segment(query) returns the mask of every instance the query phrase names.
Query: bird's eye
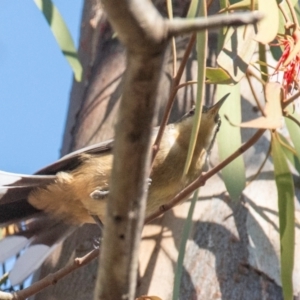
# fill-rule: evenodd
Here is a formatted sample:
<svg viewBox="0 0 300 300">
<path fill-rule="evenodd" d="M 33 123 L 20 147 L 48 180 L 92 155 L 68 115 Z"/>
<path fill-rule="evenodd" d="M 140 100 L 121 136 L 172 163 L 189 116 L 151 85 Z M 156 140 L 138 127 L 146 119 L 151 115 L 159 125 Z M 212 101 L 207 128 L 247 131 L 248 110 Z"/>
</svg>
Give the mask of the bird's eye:
<svg viewBox="0 0 300 300">
<path fill-rule="evenodd" d="M 214 119 L 215 124 L 216 123 L 219 123 L 220 122 L 220 118 L 219 114 L 217 114 Z"/>
<path fill-rule="evenodd" d="M 207 106 L 203 106 L 202 109 L 202 113 L 207 113 L 209 109 Z"/>
<path fill-rule="evenodd" d="M 195 109 L 191 109 L 193 110 L 190 110 L 188 114 L 189 116 L 193 116 L 195 112 Z"/>
</svg>

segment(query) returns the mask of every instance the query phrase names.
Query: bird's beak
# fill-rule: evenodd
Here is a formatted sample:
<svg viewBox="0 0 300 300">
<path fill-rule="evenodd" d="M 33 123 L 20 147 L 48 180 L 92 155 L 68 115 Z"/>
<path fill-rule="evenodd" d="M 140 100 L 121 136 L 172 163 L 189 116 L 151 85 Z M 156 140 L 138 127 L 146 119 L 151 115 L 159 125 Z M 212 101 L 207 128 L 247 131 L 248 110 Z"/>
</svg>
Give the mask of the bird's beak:
<svg viewBox="0 0 300 300">
<path fill-rule="evenodd" d="M 217 114 L 219 111 L 221 107 L 230 94 L 231 93 L 228 93 L 222 97 L 218 102 L 211 107 L 210 107 L 208 111 L 210 114 L 217 115 Z"/>
</svg>

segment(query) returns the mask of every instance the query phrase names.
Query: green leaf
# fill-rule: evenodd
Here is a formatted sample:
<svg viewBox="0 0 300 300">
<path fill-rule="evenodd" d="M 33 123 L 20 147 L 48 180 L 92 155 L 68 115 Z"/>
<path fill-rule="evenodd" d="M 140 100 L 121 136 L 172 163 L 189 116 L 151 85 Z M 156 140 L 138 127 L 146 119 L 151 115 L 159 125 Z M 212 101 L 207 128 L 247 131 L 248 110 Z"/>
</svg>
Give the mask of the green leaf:
<svg viewBox="0 0 300 300">
<path fill-rule="evenodd" d="M 299 175 L 300 173 L 300 161 L 298 158 L 297 153 L 296 155 L 296 150 L 292 147 L 288 141 L 282 134 L 278 133 L 281 140 L 287 147 L 283 146 L 282 148 L 286 157 L 290 162 L 298 173 Z"/>
<path fill-rule="evenodd" d="M 290 171 L 281 145 L 276 134 L 277 133 L 272 133 L 272 155 L 274 166 L 275 179 L 278 193 L 279 222 L 280 232 L 281 258 L 281 277 L 284 299 L 289 300 L 293 300 L 293 288 L 292 277 L 294 261 L 295 224 L 294 207 L 294 188 L 292 175 Z"/>
<path fill-rule="evenodd" d="M 230 0 L 230 4 L 234 4 L 240 2 L 240 0 Z M 224 0 L 221 1 L 223 2 Z M 243 0 L 241 1 L 244 2 Z M 250 1 L 251 0 L 249 0 L 249 1 Z"/>
<path fill-rule="evenodd" d="M 233 82 L 227 72 L 221 68 L 215 68 L 207 67 L 206 70 L 206 79 L 207 77 L 206 83 L 213 84 L 228 84 L 233 83 Z"/>
<path fill-rule="evenodd" d="M 187 18 L 194 18 L 196 17 L 199 4 L 199 0 L 191 0 L 189 8 L 187 15 Z"/>
<path fill-rule="evenodd" d="M 197 36 L 196 48 L 197 52 L 198 72 L 197 98 L 195 111 L 194 120 L 188 152 L 183 174 L 185 176 L 188 172 L 192 159 L 195 147 L 200 126 L 202 110 L 202 102 L 204 98 L 205 86 L 205 73 L 207 45 L 207 29 L 198 33 Z M 201 1 L 199 8 L 199 16 L 203 17 L 207 17 L 206 6 L 206 1 Z"/>
<path fill-rule="evenodd" d="M 292 140 L 294 146 L 297 153 L 298 158 L 300 161 L 300 138 L 299 140 L 300 129 L 298 125 L 295 122 L 288 118 L 285 118 L 285 122 L 287 126 L 291 140 Z M 300 121 L 300 117 L 299 114 L 295 113 L 290 113 L 290 115 L 299 121 Z"/>
<path fill-rule="evenodd" d="M 37 6 L 41 11 L 44 15 L 47 21 L 51 28 L 53 34 L 62 52 L 69 63 L 74 73 L 75 79 L 80 82 L 82 78 L 82 66 L 79 60 L 78 55 L 71 36 L 67 27 L 61 15 L 57 9 L 53 4 L 51 0 L 34 0 Z"/>
<path fill-rule="evenodd" d="M 172 299 L 175 300 L 179 300 L 180 285 L 182 273 L 184 257 L 186 248 L 186 246 L 192 224 L 192 218 L 194 211 L 196 202 L 198 198 L 199 189 L 197 189 L 194 193 L 189 210 L 188 215 L 185 221 L 183 231 L 182 233 L 181 240 L 178 257 L 177 262 L 174 279 L 173 295 Z"/>
<path fill-rule="evenodd" d="M 196 104 L 195 115 L 195 121 L 193 125 L 189 147 L 185 166 L 184 170 L 184 174 L 187 174 L 191 161 L 195 146 L 196 138 L 198 132 L 201 119 L 202 107 L 202 101 L 204 97 L 204 89 L 206 57 L 207 39 L 207 30 L 197 33 L 197 42 L 196 46 L 197 50 L 198 70 L 197 100 Z M 194 193 L 194 194 L 186 221 L 183 229 L 182 238 L 179 251 L 174 280 L 173 295 L 172 299 L 175 300 L 179 299 L 180 285 L 182 273 L 184 256 L 187 242 L 189 236 L 190 230 L 192 223 L 192 218 L 198 196 L 199 188 Z M 205 17 L 207 16 L 206 5 L 206 1 L 200 1 L 199 6 L 199 15 Z"/>
<path fill-rule="evenodd" d="M 220 109 L 220 114 L 222 122 L 217 138 L 220 160 L 224 160 L 237 149 L 242 145 L 240 128 L 231 126 L 227 120 L 225 120 L 224 115 L 228 115 L 234 123 L 241 123 L 241 111 L 240 88 L 239 84 L 233 86 L 218 85 L 216 95 L 218 100 L 219 99 L 228 93 L 230 93 L 229 97 Z M 244 161 L 241 155 L 221 171 L 224 182 L 229 193 L 232 199 L 238 200 L 245 186 L 246 181 Z"/>
</svg>

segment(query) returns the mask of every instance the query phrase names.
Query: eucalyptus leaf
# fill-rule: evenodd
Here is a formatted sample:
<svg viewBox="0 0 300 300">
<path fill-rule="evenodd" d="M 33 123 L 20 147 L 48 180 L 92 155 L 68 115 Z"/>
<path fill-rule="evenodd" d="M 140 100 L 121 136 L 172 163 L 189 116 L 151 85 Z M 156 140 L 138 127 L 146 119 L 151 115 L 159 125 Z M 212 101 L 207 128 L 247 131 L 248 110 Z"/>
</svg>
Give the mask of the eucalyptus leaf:
<svg viewBox="0 0 300 300">
<path fill-rule="evenodd" d="M 72 68 L 76 81 L 81 81 L 82 77 L 82 66 L 79 60 L 77 52 L 70 33 L 61 15 L 58 10 L 52 2 L 51 0 L 34 0 L 37 6 L 41 11 L 44 15 L 59 46 L 63 54 Z"/>
<path fill-rule="evenodd" d="M 275 181 L 276 183 L 278 194 L 278 207 L 280 231 L 281 267 L 281 277 L 284 299 L 289 300 L 293 300 L 293 285 L 292 278 L 294 262 L 295 225 L 294 191 L 293 179 L 284 154 L 284 151 L 276 133 L 272 133 L 272 155 L 274 166 Z"/>
<path fill-rule="evenodd" d="M 184 175 L 188 172 L 195 146 L 196 138 L 199 128 L 201 119 L 202 107 L 202 101 L 204 97 L 205 78 L 205 74 L 207 39 L 207 31 L 203 31 L 197 34 L 197 43 L 196 47 L 197 49 L 198 71 L 198 78 L 197 99 L 194 122 L 191 136 L 187 159 L 185 164 Z M 195 207 L 196 202 L 198 198 L 198 190 L 196 190 L 194 194 L 186 221 L 184 226 L 182 238 L 178 256 L 178 261 L 176 266 L 176 270 L 174 279 L 173 296 L 173 300 L 179 299 L 180 286 L 181 278 L 183 267 L 183 263 L 186 246 L 192 223 L 192 218 Z M 199 7 L 199 15 L 204 17 L 208 16 L 207 15 L 206 1 L 202 1 L 198 3 Z"/>
<path fill-rule="evenodd" d="M 255 40 L 259 42 L 264 44 L 268 44 L 270 42 L 275 38 L 278 31 L 279 23 L 279 10 L 277 5 L 276 0 L 258 0 L 258 8 L 260 12 L 264 14 L 264 18 L 258 23 L 258 32 L 255 38 Z"/>
<path fill-rule="evenodd" d="M 231 93 L 228 98 L 220 110 L 220 114 L 222 122 L 217 138 L 220 160 L 224 160 L 237 149 L 242 145 L 240 127 L 233 127 L 224 117 L 225 114 L 236 123 L 241 123 L 241 108 L 240 89 L 240 85 L 238 84 L 233 86 L 218 85 L 216 95 L 218 100 L 227 93 Z M 246 181 L 244 161 L 241 155 L 237 158 L 223 169 L 222 169 L 221 173 L 228 192 L 233 200 L 238 200 L 245 186 Z"/>
<path fill-rule="evenodd" d="M 285 137 L 281 134 L 279 134 L 279 136 L 281 140 L 287 147 L 283 146 L 282 148 L 284 153 L 286 157 L 298 173 L 299 175 L 300 173 L 300 161 L 296 153 L 296 152 L 295 148 L 293 148 Z"/>
<path fill-rule="evenodd" d="M 187 15 L 187 18 L 195 18 L 197 16 L 197 12 L 199 4 L 199 0 L 191 0 L 189 8 Z"/>
<path fill-rule="evenodd" d="M 197 36 L 196 48 L 197 52 L 198 72 L 197 98 L 196 103 L 195 114 L 191 137 L 187 157 L 183 173 L 184 177 L 187 174 L 191 163 L 195 147 L 200 126 L 202 110 L 202 105 L 205 93 L 205 72 L 207 48 L 207 29 L 198 33 Z M 206 4 L 202 0 L 199 4 L 199 16 L 204 17 L 206 16 Z"/>
<path fill-rule="evenodd" d="M 221 68 L 215 68 L 207 67 L 206 70 L 206 83 L 215 84 L 228 84 L 233 83 L 232 79 L 231 78 L 225 70 Z"/>
<path fill-rule="evenodd" d="M 179 299 L 180 289 L 180 285 L 183 267 L 184 256 L 188 239 L 189 238 L 193 220 L 192 219 L 195 208 L 196 202 L 198 198 L 199 189 L 197 189 L 194 193 L 191 203 L 187 218 L 186 219 L 184 225 L 182 234 L 177 262 L 174 279 L 173 296 L 172 300 L 176 300 Z"/>
<path fill-rule="evenodd" d="M 251 60 L 255 50 L 256 50 L 257 44 L 254 40 L 256 33 L 256 29 L 250 25 L 246 27 L 242 26 L 237 28 L 230 27 L 227 32 L 225 38 L 224 43 L 220 52 L 217 58 L 217 62 L 219 66 L 227 72 L 231 78 L 233 82 L 237 83 L 243 78 L 246 71 Z"/>
<path fill-rule="evenodd" d="M 295 148 L 299 161 L 300 159 L 300 138 L 299 140 L 300 129 L 298 125 L 292 120 L 288 118 L 285 118 L 285 122 L 287 126 L 289 133 L 291 139 Z M 300 117 L 299 114 L 294 112 L 295 113 L 290 113 L 296 120 L 300 121 Z"/>
</svg>

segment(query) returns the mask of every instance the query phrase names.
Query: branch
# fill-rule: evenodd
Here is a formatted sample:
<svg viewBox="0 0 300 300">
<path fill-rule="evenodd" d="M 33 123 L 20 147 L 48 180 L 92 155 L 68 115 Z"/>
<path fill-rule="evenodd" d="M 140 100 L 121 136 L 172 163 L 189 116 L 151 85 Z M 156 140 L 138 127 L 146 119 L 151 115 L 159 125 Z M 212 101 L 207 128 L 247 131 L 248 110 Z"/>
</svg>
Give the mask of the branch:
<svg viewBox="0 0 300 300">
<path fill-rule="evenodd" d="M 74 259 L 73 263 L 67 265 L 53 274 L 50 274 L 45 277 L 37 282 L 33 283 L 30 287 L 11 293 L 0 292 L 0 300 L 18 300 L 25 299 L 36 294 L 41 291 L 47 287 L 55 284 L 61 279 L 77 269 L 86 265 L 99 256 L 99 249 L 95 249 L 90 252 L 83 257 Z"/>
<path fill-rule="evenodd" d="M 169 119 L 171 111 L 178 89 L 179 84 L 185 67 L 188 59 L 195 43 L 196 37 L 195 33 L 191 37 L 186 49 L 175 77 L 172 80 L 171 92 L 170 93 L 169 98 L 166 105 L 165 112 L 162 119 L 158 132 L 156 139 L 154 143 L 153 147 L 152 164 L 159 150 L 159 148 L 164 131 Z"/>
<path fill-rule="evenodd" d="M 123 87 L 117 123 L 115 129 L 114 159 L 110 181 L 110 190 L 105 221 L 102 246 L 94 299 L 123 299 L 126 294 L 126 299 L 133 299 L 135 295 L 135 290 L 137 279 L 138 251 L 144 219 L 147 194 L 147 184 L 146 180 L 150 171 L 150 154 L 151 138 L 156 100 L 156 93 L 161 73 L 167 41 L 161 33 L 164 29 L 164 20 L 157 11 L 150 1 L 133 0 L 129 1 L 111 0 L 105 0 L 103 3 L 111 23 L 118 36 L 127 48 L 127 66 L 123 81 Z M 162 30 L 155 31 L 154 25 Z"/>
<path fill-rule="evenodd" d="M 181 35 L 185 33 L 190 33 L 203 30 L 208 29 L 218 28 L 228 26 L 239 26 L 249 24 L 254 24 L 261 20 L 263 16 L 260 12 L 256 11 L 257 12 L 237 13 L 226 15 L 219 15 L 211 16 L 207 18 L 201 18 L 189 19 L 177 18 L 170 20 L 165 21 L 168 28 L 168 35 L 169 37 Z"/>
</svg>

